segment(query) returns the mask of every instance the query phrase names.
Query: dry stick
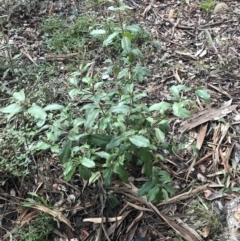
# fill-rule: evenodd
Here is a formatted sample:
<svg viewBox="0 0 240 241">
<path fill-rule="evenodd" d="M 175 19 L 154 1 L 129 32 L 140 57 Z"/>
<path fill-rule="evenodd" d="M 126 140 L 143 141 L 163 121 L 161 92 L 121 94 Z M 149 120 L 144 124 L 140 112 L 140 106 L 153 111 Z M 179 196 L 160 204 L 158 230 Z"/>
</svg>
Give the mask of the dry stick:
<svg viewBox="0 0 240 241">
<path fill-rule="evenodd" d="M 222 62 L 223 60 L 218 51 L 212 39 L 210 32 L 206 29 L 197 28 L 202 31 L 206 31 L 205 32 L 207 35 L 210 42 L 212 46 L 220 61 Z"/>
<path fill-rule="evenodd" d="M 9 45 L 8 41 L 9 42 L 7 37 L 5 36 L 4 32 L 4 28 L 1 22 L 1 28 L 2 34 L 4 41 L 7 46 L 6 48 L 9 61 L 10 61 L 11 68 L 14 75 L 14 67 L 12 58 Z"/>
</svg>

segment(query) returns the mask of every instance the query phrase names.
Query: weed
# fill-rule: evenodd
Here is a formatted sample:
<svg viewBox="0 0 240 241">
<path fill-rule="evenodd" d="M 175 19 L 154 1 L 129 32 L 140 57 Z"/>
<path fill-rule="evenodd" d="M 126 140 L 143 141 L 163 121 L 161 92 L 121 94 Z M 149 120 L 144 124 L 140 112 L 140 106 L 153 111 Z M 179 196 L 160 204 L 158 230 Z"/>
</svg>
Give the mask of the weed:
<svg viewBox="0 0 240 241">
<path fill-rule="evenodd" d="M 203 11 L 210 11 L 215 6 L 216 2 L 215 0 L 204 0 L 202 1 L 201 1 L 200 5 L 200 9 Z"/>
<path fill-rule="evenodd" d="M 55 226 L 55 224 L 52 217 L 45 213 L 41 212 L 39 212 L 39 214 L 36 218 L 31 221 L 24 227 L 19 228 L 13 233 L 12 238 L 13 241 L 37 241 L 48 240 L 48 236 L 53 230 Z"/>
<path fill-rule="evenodd" d="M 61 53 L 65 52 L 66 53 L 74 51 L 80 52 L 87 45 L 89 36 L 89 29 L 97 25 L 97 19 L 93 16 L 82 16 L 74 22 L 70 20 L 63 19 L 57 18 L 51 18 L 43 22 L 41 26 L 41 31 L 45 36 L 45 44 L 46 48 L 52 51 Z"/>
<path fill-rule="evenodd" d="M 221 230 L 222 226 L 221 222 L 219 218 L 219 215 L 212 209 L 211 204 L 205 203 L 204 204 L 201 202 L 197 200 L 195 200 L 190 204 L 188 209 L 191 214 L 192 212 L 192 216 L 196 218 L 193 219 L 193 221 L 195 220 L 194 226 L 195 225 L 197 225 L 196 229 L 201 229 L 205 227 L 208 227 L 209 231 L 210 229 L 209 237 L 213 235 L 214 238 L 218 232 Z"/>
</svg>

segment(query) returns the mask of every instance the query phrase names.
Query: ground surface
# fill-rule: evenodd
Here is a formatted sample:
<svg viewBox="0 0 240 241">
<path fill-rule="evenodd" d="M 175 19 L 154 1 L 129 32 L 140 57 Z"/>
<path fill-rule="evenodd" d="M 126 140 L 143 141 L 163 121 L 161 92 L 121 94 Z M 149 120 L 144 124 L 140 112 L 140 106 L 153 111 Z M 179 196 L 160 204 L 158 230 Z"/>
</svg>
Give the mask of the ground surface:
<svg viewBox="0 0 240 241">
<path fill-rule="evenodd" d="M 0 238 L 4 240 L 31 240 L 108 240 L 131 240 L 135 237 L 145 237 L 149 240 L 217 240 L 222 228 L 220 211 L 228 201 L 236 197 L 240 189 L 239 172 L 239 130 L 240 46 L 240 3 L 236 1 L 224 1 L 228 7 L 219 5 L 220 10 L 212 8 L 208 11 L 197 1 L 138 1 L 130 0 L 125 2 L 128 7 L 122 16 L 126 23 L 139 25 L 149 33 L 143 32 L 137 43 L 146 59 L 145 65 L 153 74 L 137 87 L 148 94 L 145 100 L 147 104 L 156 103 L 166 99 L 171 86 L 181 84 L 192 87 L 193 91 L 187 94 L 189 98 L 194 98 L 198 106 L 190 119 L 184 120 L 171 117 L 171 138 L 179 142 L 185 133 L 189 139 L 180 153 L 166 154 L 165 161 L 160 164 L 172 177 L 172 184 L 176 192 L 168 201 L 148 203 L 145 199 L 137 196 L 137 187 L 146 181 L 140 167 L 130 166 L 131 177 L 126 185 L 116 179 L 109 188 L 104 188 L 101 181 L 88 186 L 77 173 L 68 183 L 64 178 L 62 167 L 55 152 L 41 151 L 22 157 L 29 138 L 34 141 L 42 135 L 35 135 L 30 122 L 24 125 L 25 130 L 18 130 L 24 118 L 15 117 L 8 122 L 0 115 L 1 138 L 0 193 Z M 101 47 L 102 40 L 93 40 L 89 33 L 92 29 L 99 29 L 109 16 L 117 23 L 118 16 L 107 9 L 113 4 L 86 0 L 80 1 L 36 1 L 16 3 L 12 1 L 1 3 L 0 12 L 2 19 L 0 59 L 0 73 L 2 77 L 0 91 L 0 106 L 4 107 L 11 103 L 11 97 L 14 92 L 24 89 L 30 100 L 39 103 L 68 103 L 69 74 L 78 70 L 80 64 L 95 61 L 92 71 L 96 73 L 102 73 L 105 61 L 109 53 Z M 204 87 L 212 97 L 208 106 L 193 96 L 197 87 Z M 31 172 L 23 179 L 21 175 L 22 168 L 14 169 L 24 158 L 24 164 Z M 23 235 L 31 233 L 40 226 L 44 228 L 40 231 L 41 235 L 31 239 Z M 120 202 L 118 206 L 112 209 L 110 204 L 111 196 L 117 197 Z M 199 150 L 198 155 L 187 147 L 195 143 Z M 110 54 L 118 56 L 118 49 L 112 48 Z M 109 218 L 107 223 L 103 223 L 101 217 Z M 68 25 L 62 25 L 62 20 L 67 21 Z M 37 166 L 34 172 L 29 166 Z M 41 216 L 38 211 L 50 216 Z M 65 33 L 70 27 L 72 32 Z M 38 223 L 33 223 L 38 217 Z M 117 222 L 117 217 L 123 221 Z M 12 130 L 6 134 L 7 129 Z"/>
</svg>

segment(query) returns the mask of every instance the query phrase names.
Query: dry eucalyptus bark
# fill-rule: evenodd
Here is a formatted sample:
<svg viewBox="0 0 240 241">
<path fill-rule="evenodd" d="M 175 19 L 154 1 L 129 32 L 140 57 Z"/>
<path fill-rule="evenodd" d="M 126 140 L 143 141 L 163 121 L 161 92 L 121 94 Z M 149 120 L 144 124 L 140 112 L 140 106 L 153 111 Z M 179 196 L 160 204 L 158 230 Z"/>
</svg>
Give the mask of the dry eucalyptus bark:
<svg viewBox="0 0 240 241">
<path fill-rule="evenodd" d="M 224 209 L 224 215 L 223 213 L 225 219 L 223 223 L 223 233 L 219 238 L 220 241 L 240 241 L 240 197 L 234 199 L 227 204 Z"/>
</svg>

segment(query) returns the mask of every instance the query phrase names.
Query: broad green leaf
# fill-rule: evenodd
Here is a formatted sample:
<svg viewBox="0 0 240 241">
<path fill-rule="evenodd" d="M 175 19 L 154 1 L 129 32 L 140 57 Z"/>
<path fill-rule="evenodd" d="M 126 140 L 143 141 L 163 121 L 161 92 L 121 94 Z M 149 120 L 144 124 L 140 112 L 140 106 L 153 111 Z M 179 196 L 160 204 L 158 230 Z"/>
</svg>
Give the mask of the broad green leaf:
<svg viewBox="0 0 240 241">
<path fill-rule="evenodd" d="M 161 190 L 165 201 L 168 201 L 169 198 L 168 193 L 163 187 L 162 190 Z"/>
<path fill-rule="evenodd" d="M 126 84 L 124 88 L 125 89 L 127 93 L 132 94 L 133 93 L 134 85 L 133 83 L 129 84 Z"/>
<path fill-rule="evenodd" d="M 87 133 L 83 133 L 78 135 L 73 132 L 70 132 L 68 136 L 68 139 L 72 141 L 78 141 L 84 137 L 89 135 Z"/>
<path fill-rule="evenodd" d="M 85 120 L 82 118 L 76 118 L 78 119 L 74 119 L 73 122 L 73 126 L 74 128 L 79 126 L 83 124 L 84 124 Z"/>
<path fill-rule="evenodd" d="M 155 184 L 151 181 L 146 182 L 138 191 L 138 195 L 140 196 L 143 196 L 147 194 L 154 186 Z"/>
<path fill-rule="evenodd" d="M 166 119 L 162 120 L 161 120 L 158 125 L 159 129 L 165 134 L 169 133 L 170 129 L 169 125 L 169 121 Z"/>
<path fill-rule="evenodd" d="M 149 147 L 150 145 L 150 143 L 148 139 L 143 136 L 139 135 L 134 135 L 130 137 L 129 138 L 130 142 L 136 146 L 139 147 Z"/>
<path fill-rule="evenodd" d="M 145 162 L 144 167 L 145 173 L 148 178 L 151 178 L 152 174 L 152 160 L 150 159 L 146 161 Z"/>
<path fill-rule="evenodd" d="M 93 125 L 95 121 L 99 115 L 100 111 L 99 109 L 95 109 L 90 111 L 86 114 L 87 118 L 85 124 L 84 122 L 84 127 L 87 129 L 91 128 Z"/>
<path fill-rule="evenodd" d="M 147 96 L 147 93 L 146 92 L 142 92 L 144 93 L 134 94 L 133 99 L 134 101 L 138 101 L 138 100 L 142 99 L 142 98 Z M 141 104 L 142 107 L 141 107 L 144 111 L 148 111 L 148 109 L 146 105 Z"/>
<path fill-rule="evenodd" d="M 46 150 L 50 148 L 51 146 L 51 145 L 43 141 L 38 141 L 36 145 L 33 146 L 33 150 Z"/>
<path fill-rule="evenodd" d="M 109 159 L 111 155 L 109 153 L 102 151 L 98 151 L 100 152 L 95 152 L 95 155 L 99 156 L 101 158 L 105 159 Z"/>
<path fill-rule="evenodd" d="M 135 57 L 133 53 L 131 51 L 128 55 L 128 58 L 129 62 L 133 63 L 135 59 Z"/>
<path fill-rule="evenodd" d="M 158 167 L 154 167 L 154 169 L 153 176 L 158 178 L 162 183 L 163 184 L 165 184 L 171 182 L 171 178 L 168 172 L 164 170 L 160 170 L 162 169 Z"/>
<path fill-rule="evenodd" d="M 131 33 L 127 31 L 125 31 L 123 35 L 123 36 L 128 38 L 130 41 L 130 43 L 133 37 Z"/>
<path fill-rule="evenodd" d="M 117 79 L 122 79 L 124 77 L 128 77 L 129 69 L 130 68 L 126 68 L 122 69 L 119 73 L 118 72 Z"/>
<path fill-rule="evenodd" d="M 155 200 L 156 197 L 159 191 L 159 187 L 157 186 L 156 186 L 150 190 L 147 196 L 148 196 L 148 201 L 150 202 L 154 200 Z"/>
<path fill-rule="evenodd" d="M 73 75 L 72 73 L 68 79 L 71 84 L 76 88 L 78 88 L 79 77 L 81 74 L 81 72 L 79 71 L 74 72 Z"/>
<path fill-rule="evenodd" d="M 195 91 L 195 94 L 207 102 L 209 102 L 210 98 L 210 95 L 206 89 L 199 89 Z"/>
<path fill-rule="evenodd" d="M 10 114 L 7 116 L 8 120 L 13 116 L 18 113 L 23 112 L 25 109 L 21 106 L 15 103 L 13 104 L 12 104 L 6 107 L 0 109 L 0 112 L 7 114 Z"/>
<path fill-rule="evenodd" d="M 91 84 L 93 81 L 94 80 L 90 77 L 87 76 L 82 78 L 82 82 L 89 84 Z"/>
<path fill-rule="evenodd" d="M 75 171 L 75 167 L 76 168 L 73 162 L 69 161 L 71 162 L 67 162 L 63 164 L 64 169 L 64 173 L 63 173 L 65 177 L 65 179 L 67 182 L 70 181 Z"/>
<path fill-rule="evenodd" d="M 38 121 L 37 125 L 40 126 L 42 126 L 45 122 L 47 115 L 43 108 L 42 108 L 34 103 L 35 104 L 31 104 L 33 105 L 27 110 L 29 114 L 31 114 L 35 119 L 36 120 Z"/>
<path fill-rule="evenodd" d="M 105 82 L 98 82 L 94 84 L 94 89 L 95 91 L 100 87 L 105 84 L 103 83 Z"/>
<path fill-rule="evenodd" d="M 91 173 L 91 177 L 89 179 L 89 185 L 93 183 L 98 180 L 101 176 L 101 174 L 98 170 L 98 172 L 95 172 Z"/>
<path fill-rule="evenodd" d="M 51 104 L 49 105 L 48 105 L 44 108 L 42 109 L 45 111 L 59 110 L 64 108 L 64 106 L 59 104 Z"/>
<path fill-rule="evenodd" d="M 159 128 L 155 128 L 155 134 L 159 142 L 163 143 L 164 141 L 165 143 L 165 135 Z"/>
<path fill-rule="evenodd" d="M 23 102 L 25 101 L 25 94 L 23 88 L 21 91 L 13 93 L 13 97 L 17 100 Z"/>
<path fill-rule="evenodd" d="M 70 158 L 71 154 L 72 141 L 68 140 L 68 142 L 67 140 L 59 154 L 59 159 L 61 163 L 62 164 L 63 164 L 67 162 L 68 162 L 69 158 Z"/>
<path fill-rule="evenodd" d="M 94 135 L 89 135 L 88 138 L 88 142 L 89 142 L 94 145 L 101 147 L 105 147 L 112 139 L 112 137 L 104 134 L 92 134 Z"/>
<path fill-rule="evenodd" d="M 163 101 L 162 102 L 154 104 L 153 105 L 149 107 L 149 111 L 158 111 L 162 114 L 164 114 L 166 110 L 170 109 L 172 106 L 170 103 Z"/>
<path fill-rule="evenodd" d="M 190 117 L 190 111 L 185 108 L 182 107 L 182 103 L 181 102 L 179 103 L 176 102 L 174 103 L 172 109 L 173 107 L 173 114 L 179 117 L 186 118 L 186 117 Z"/>
<path fill-rule="evenodd" d="M 88 103 L 90 104 L 86 104 L 79 110 L 88 110 L 92 108 L 93 108 L 96 109 L 94 108 L 98 109 L 99 107 L 100 106 L 96 103 Z"/>
<path fill-rule="evenodd" d="M 60 151 L 58 145 L 56 144 L 57 145 L 52 145 L 50 148 L 50 149 L 52 153 L 59 153 Z"/>
<path fill-rule="evenodd" d="M 125 51 L 123 52 L 130 53 L 131 49 L 131 40 L 130 42 L 129 38 L 125 37 L 123 37 L 121 41 L 122 49 Z"/>
<path fill-rule="evenodd" d="M 92 160 L 88 158 L 84 157 L 83 157 L 81 158 L 80 159 L 80 163 L 84 166 L 88 168 L 94 168 L 95 166 L 95 162 Z"/>
<path fill-rule="evenodd" d="M 141 75 L 144 76 L 151 76 L 151 72 L 148 68 L 141 66 L 137 66 L 134 68 L 134 72 L 136 72 L 136 73 Z"/>
<path fill-rule="evenodd" d="M 75 166 L 72 161 L 69 161 L 63 164 L 64 170 L 63 175 L 64 173 L 64 176 L 68 175 L 71 171 L 72 172 L 73 169 L 75 169 Z"/>
<path fill-rule="evenodd" d="M 130 111 L 130 107 L 126 105 L 124 105 L 124 104 L 120 102 L 117 106 L 112 106 L 110 109 L 111 112 L 116 113 L 121 113 L 128 114 Z"/>
<path fill-rule="evenodd" d="M 91 173 L 89 169 L 82 165 L 80 165 L 79 168 L 79 173 L 83 179 L 88 181 L 91 176 Z"/>
<path fill-rule="evenodd" d="M 102 29 L 96 29 L 98 30 L 93 30 L 89 33 L 92 35 L 96 36 L 106 34 L 106 30 Z"/>
<path fill-rule="evenodd" d="M 103 41 L 103 46 L 107 46 L 111 44 L 112 43 L 114 38 L 118 35 L 119 35 L 119 32 L 115 32 L 111 34 L 107 37 L 108 38 Z"/>
<path fill-rule="evenodd" d="M 107 144 L 106 149 L 113 149 L 119 146 L 126 138 L 127 137 L 125 137 L 121 135 L 122 136 L 119 136 L 112 138 L 110 142 Z"/>
<path fill-rule="evenodd" d="M 129 25 L 131 26 L 127 26 L 126 29 L 127 30 L 133 32 L 138 33 L 142 31 L 140 27 L 138 26 L 140 25 Z"/>
<path fill-rule="evenodd" d="M 120 201 L 113 195 L 108 195 L 107 205 L 108 205 L 113 209 L 117 207 L 120 203 Z"/>
<path fill-rule="evenodd" d="M 138 151 L 137 153 L 140 159 L 144 161 L 145 162 L 149 161 L 150 159 L 151 161 L 152 155 L 151 157 L 150 149 L 148 148 L 141 148 L 136 151 Z"/>
<path fill-rule="evenodd" d="M 111 6 L 107 8 L 109 9 L 107 10 L 114 11 L 119 11 L 119 8 Z"/>
<path fill-rule="evenodd" d="M 139 49 L 133 49 L 131 52 L 133 55 L 139 58 L 142 64 L 143 64 L 145 59 L 142 53 Z"/>
<path fill-rule="evenodd" d="M 118 174 L 121 179 L 123 182 L 127 182 L 128 180 L 128 175 L 127 171 L 126 171 L 124 166 L 120 165 L 115 165 L 114 169 L 114 173 Z"/>
<path fill-rule="evenodd" d="M 69 91 L 69 95 L 71 99 L 74 99 L 75 96 L 82 93 L 79 89 L 71 89 L 73 90 Z"/>
<path fill-rule="evenodd" d="M 109 186 L 111 184 L 113 175 L 113 170 L 109 168 L 107 169 L 105 169 L 103 173 L 104 184 L 105 186 Z"/>
<path fill-rule="evenodd" d="M 171 185 L 165 184 L 163 186 L 166 190 L 167 192 L 171 194 L 175 194 L 175 190 Z"/>
<path fill-rule="evenodd" d="M 172 86 L 169 90 L 172 94 L 174 96 L 170 99 L 177 101 L 180 99 L 180 91 L 184 91 L 186 92 L 192 89 L 188 87 L 187 87 L 184 85 L 176 85 Z"/>
<path fill-rule="evenodd" d="M 113 11 L 125 11 L 126 9 L 126 5 L 125 4 L 121 4 L 120 7 L 116 7 L 110 6 L 108 9 L 108 10 Z M 118 0 L 118 3 L 122 2 L 121 1 L 121 0 L 120 1 Z"/>
</svg>

